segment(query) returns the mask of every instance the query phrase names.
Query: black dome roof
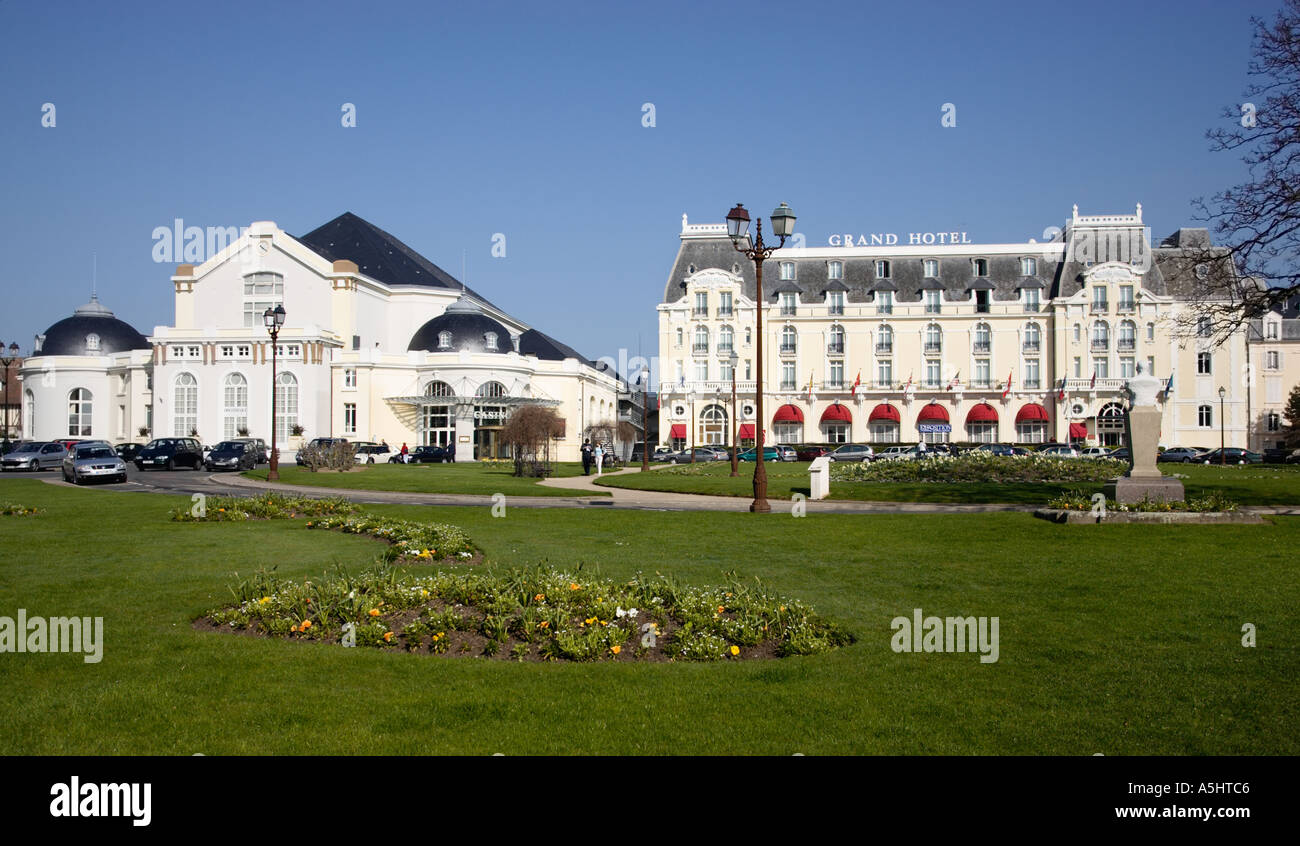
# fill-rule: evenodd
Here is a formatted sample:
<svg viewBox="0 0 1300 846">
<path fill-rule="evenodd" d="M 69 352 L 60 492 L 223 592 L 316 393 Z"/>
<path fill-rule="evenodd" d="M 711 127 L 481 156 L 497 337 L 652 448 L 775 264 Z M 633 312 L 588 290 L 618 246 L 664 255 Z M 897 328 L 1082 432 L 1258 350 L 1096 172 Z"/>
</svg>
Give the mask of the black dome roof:
<svg viewBox="0 0 1300 846">
<path fill-rule="evenodd" d="M 413 336 L 408 346 L 408 351 L 424 350 L 433 352 L 464 349 L 474 352 L 490 352 L 505 353 L 514 349 L 509 330 L 501 323 L 485 314 L 469 299 L 463 297 L 446 309 L 441 315 L 426 322 Z M 488 349 L 485 340 L 486 333 L 496 333 L 496 349 Z M 444 332 L 451 332 L 450 346 L 439 346 L 439 335 Z"/>
<path fill-rule="evenodd" d="M 38 348 L 34 354 L 44 356 L 67 355 L 107 355 L 137 349 L 150 349 L 151 345 L 144 336 L 127 323 L 118 319 L 92 295 L 91 302 L 77 309 L 72 316 L 59 321 L 49 327 L 43 335 L 38 338 Z"/>
</svg>

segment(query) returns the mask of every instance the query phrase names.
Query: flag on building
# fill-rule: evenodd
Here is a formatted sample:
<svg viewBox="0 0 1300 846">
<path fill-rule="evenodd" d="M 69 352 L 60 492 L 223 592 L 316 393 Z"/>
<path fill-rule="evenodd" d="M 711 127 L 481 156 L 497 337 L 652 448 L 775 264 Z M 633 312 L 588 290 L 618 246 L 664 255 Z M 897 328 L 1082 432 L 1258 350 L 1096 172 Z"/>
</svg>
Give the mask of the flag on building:
<svg viewBox="0 0 1300 846">
<path fill-rule="evenodd" d="M 812 402 L 813 386 L 813 372 L 810 371 L 810 377 L 807 388 L 807 394 L 808 402 Z"/>
<path fill-rule="evenodd" d="M 952 390 L 955 386 L 959 384 L 960 380 L 960 370 L 957 373 L 949 383 L 946 390 Z"/>
<path fill-rule="evenodd" d="M 1090 385 L 1090 389 L 1095 389 L 1097 378 L 1097 373 L 1095 369 L 1092 375 Z"/>
<path fill-rule="evenodd" d="M 1062 377 L 1060 381 L 1060 385 L 1058 395 L 1058 401 L 1063 401 L 1065 398 L 1066 392 L 1065 388 L 1067 383 L 1066 377 Z"/>
<path fill-rule="evenodd" d="M 1166 398 L 1172 393 L 1174 381 L 1174 374 L 1172 370 L 1166 384 L 1165 389 Z"/>
<path fill-rule="evenodd" d="M 1004 389 L 1002 393 L 1002 399 L 1006 399 L 1009 393 L 1011 387 L 1013 371 L 1009 371 L 1008 377 L 1005 384 Z"/>
<path fill-rule="evenodd" d="M 855 395 L 861 383 L 861 374 L 859 370 L 852 389 L 852 393 Z"/>
</svg>

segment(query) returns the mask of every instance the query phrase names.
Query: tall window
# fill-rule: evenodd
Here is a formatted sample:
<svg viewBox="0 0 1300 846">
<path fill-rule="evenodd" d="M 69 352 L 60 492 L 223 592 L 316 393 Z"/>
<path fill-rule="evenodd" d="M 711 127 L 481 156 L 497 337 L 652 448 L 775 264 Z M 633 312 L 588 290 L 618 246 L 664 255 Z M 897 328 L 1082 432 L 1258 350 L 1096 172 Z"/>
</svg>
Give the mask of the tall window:
<svg viewBox="0 0 1300 846">
<path fill-rule="evenodd" d="M 706 354 L 709 350 L 709 335 L 707 327 L 703 326 L 698 326 L 694 329 L 693 352 L 697 354 Z"/>
<path fill-rule="evenodd" d="M 344 374 L 343 387 L 346 389 L 356 389 L 356 370 L 353 368 L 344 368 Z"/>
<path fill-rule="evenodd" d="M 928 290 L 924 292 L 925 313 L 941 313 L 941 291 L 937 290 Z"/>
<path fill-rule="evenodd" d="M 277 438 L 281 440 L 287 440 L 290 435 L 292 427 L 298 423 L 298 381 L 292 373 L 285 372 L 277 375 L 275 390 L 276 410 L 275 429 Z"/>
<path fill-rule="evenodd" d="M 893 339 L 893 331 L 890 326 L 884 325 L 879 328 L 877 337 L 876 348 L 877 355 L 888 355 L 892 353 Z"/>
<path fill-rule="evenodd" d="M 988 277 L 988 263 L 987 259 L 982 258 L 972 259 L 973 275 L 977 277 Z"/>
<path fill-rule="evenodd" d="M 991 368 L 990 359 L 986 358 L 976 358 L 973 381 L 973 386 L 977 388 L 985 388 L 989 386 L 991 378 Z"/>
<path fill-rule="evenodd" d="M 1103 351 L 1109 349 L 1110 338 L 1109 325 L 1106 321 L 1096 321 L 1092 327 L 1092 341 L 1091 345 L 1094 350 Z"/>
<path fill-rule="evenodd" d="M 22 419 L 23 427 L 23 434 L 30 437 L 33 432 L 35 408 L 34 405 L 34 394 L 30 389 L 25 392 L 25 411 Z"/>
<path fill-rule="evenodd" d="M 700 415 L 699 431 L 697 435 L 696 444 L 715 445 L 727 444 L 730 440 L 728 426 L 728 416 L 726 410 L 720 405 L 709 405 L 703 409 Z"/>
<path fill-rule="evenodd" d="M 355 403 L 345 403 L 343 407 L 343 426 L 345 434 L 355 434 L 357 430 L 357 412 Z"/>
<path fill-rule="evenodd" d="M 486 332 L 484 335 L 484 340 L 485 350 L 494 351 L 498 349 L 498 337 L 496 332 Z"/>
<path fill-rule="evenodd" d="M 982 322 L 976 325 L 975 330 L 973 343 L 975 352 L 979 353 L 981 352 L 986 353 L 991 350 L 991 330 L 988 324 Z"/>
<path fill-rule="evenodd" d="M 1267 416 L 1267 430 L 1270 432 L 1278 432 L 1281 428 L 1281 417 L 1279 413 L 1275 412 L 1269 412 Z"/>
<path fill-rule="evenodd" d="M 73 437 L 85 437 L 92 435 L 92 423 L 93 397 L 89 390 L 82 388 L 78 388 L 71 391 L 69 395 L 69 415 L 68 436 Z M 35 421 L 30 421 L 27 426 L 32 427 Z"/>
<path fill-rule="evenodd" d="M 879 291 L 875 293 L 876 311 L 877 314 L 892 314 L 893 310 L 893 292 L 889 291 Z"/>
<path fill-rule="evenodd" d="M 843 387 L 844 383 L 844 361 L 840 359 L 830 360 L 829 383 L 829 387 Z"/>
<path fill-rule="evenodd" d="M 443 330 L 438 335 L 438 349 L 443 350 L 451 349 L 452 345 L 452 332 Z"/>
<path fill-rule="evenodd" d="M 697 292 L 695 295 L 694 316 L 704 316 L 708 314 L 707 296 L 707 292 Z"/>
<path fill-rule="evenodd" d="M 1109 378 L 1109 357 L 1102 356 L 1094 358 L 1094 372 L 1097 377 L 1101 379 Z"/>
<path fill-rule="evenodd" d="M 1040 360 L 1037 358 L 1025 359 L 1024 365 L 1023 388 L 1031 390 L 1041 388 L 1040 377 Z"/>
<path fill-rule="evenodd" d="M 843 279 L 843 263 L 839 261 L 832 261 L 828 263 L 828 279 L 835 280 Z"/>
<path fill-rule="evenodd" d="M 842 354 L 844 351 L 844 345 L 845 335 L 843 327 L 838 325 L 833 325 L 830 330 L 828 345 L 828 353 L 835 354 Z"/>
<path fill-rule="evenodd" d="M 1125 320 L 1120 323 L 1119 328 L 1118 349 L 1121 351 L 1133 351 L 1136 347 L 1136 324 L 1130 320 Z"/>
<path fill-rule="evenodd" d="M 795 276 L 795 263 L 786 261 L 788 262 L 781 262 L 779 266 L 780 270 L 780 274 L 779 278 L 782 280 L 794 280 Z"/>
<path fill-rule="evenodd" d="M 735 378 L 735 367 L 730 359 L 722 359 L 719 363 L 720 379 L 725 382 L 729 382 Z"/>
<path fill-rule="evenodd" d="M 188 373 L 181 373 L 176 376 L 173 387 L 173 435 L 177 437 L 189 437 L 192 430 L 197 429 L 198 417 L 198 389 L 196 377 Z"/>
<path fill-rule="evenodd" d="M 1201 352 L 1197 354 L 1197 373 L 1201 375 L 1208 375 L 1212 374 L 1212 357 L 1210 352 Z"/>
<path fill-rule="evenodd" d="M 1118 287 L 1118 310 L 1122 312 L 1130 312 L 1135 310 L 1134 289 L 1132 285 L 1122 285 Z"/>
<path fill-rule="evenodd" d="M 828 313 L 831 315 L 843 315 L 844 311 L 844 292 L 840 291 L 833 291 L 827 293 L 828 307 Z"/>
<path fill-rule="evenodd" d="M 796 303 L 795 294 L 791 292 L 783 292 L 779 294 L 780 315 L 790 316 L 796 314 Z"/>
<path fill-rule="evenodd" d="M 728 291 L 724 291 L 719 293 L 720 301 L 718 311 L 718 315 L 722 317 L 728 317 L 732 315 L 733 311 L 733 293 Z"/>
<path fill-rule="evenodd" d="M 1278 351 L 1274 350 L 1275 351 L 1267 351 L 1265 355 L 1265 368 L 1269 370 L 1276 370 L 1280 369 L 1280 355 Z"/>
<path fill-rule="evenodd" d="M 796 389 L 796 381 L 795 364 L 792 362 L 783 362 L 781 366 L 781 390 L 790 391 Z"/>
<path fill-rule="evenodd" d="M 929 388 L 935 388 L 940 386 L 941 376 L 941 362 L 936 359 L 927 359 L 925 363 L 925 385 Z"/>
<path fill-rule="evenodd" d="M 893 385 L 892 366 L 892 362 L 888 360 L 877 362 L 876 388 L 890 389 Z"/>
<path fill-rule="evenodd" d="M 1206 316 L 1198 317 L 1197 324 L 1197 329 L 1196 334 L 1200 337 L 1210 337 L 1212 333 L 1212 321 L 1210 317 Z"/>
<path fill-rule="evenodd" d="M 1131 356 L 1121 356 L 1119 360 L 1120 370 L 1119 374 L 1121 378 L 1132 379 L 1135 375 L 1135 358 Z"/>
<path fill-rule="evenodd" d="M 882 279 L 889 278 L 891 274 L 891 263 L 887 260 L 877 260 L 875 263 L 876 277 Z"/>
<path fill-rule="evenodd" d="M 782 330 L 781 336 L 780 353 L 795 353 L 797 346 L 797 333 L 793 326 L 785 326 Z"/>
<path fill-rule="evenodd" d="M 445 446 L 454 443 L 454 423 L 451 404 L 430 404 L 422 406 L 421 419 L 422 444 Z M 424 393 L 427 398 L 446 398 L 449 403 L 455 394 L 450 385 L 439 380 L 427 384 Z"/>
<path fill-rule="evenodd" d="M 1031 322 L 1025 325 L 1023 347 L 1025 352 L 1038 352 L 1041 346 L 1041 331 L 1038 324 Z"/>
<path fill-rule="evenodd" d="M 1211 405 L 1206 404 L 1198 406 L 1198 426 L 1208 428 L 1213 426 L 1213 409 Z"/>
<path fill-rule="evenodd" d="M 1092 288 L 1092 311 L 1097 312 L 1106 312 L 1108 308 L 1107 288 L 1101 284 Z"/>
<path fill-rule="evenodd" d="M 924 351 L 927 353 L 937 353 L 941 351 L 942 347 L 942 330 L 938 325 L 933 323 L 926 326 L 924 341 Z"/>
<path fill-rule="evenodd" d="M 708 369 L 709 363 L 707 359 L 695 360 L 693 375 L 695 381 L 700 382 L 704 382 L 708 381 Z"/>
<path fill-rule="evenodd" d="M 1035 288 L 1024 288 L 1023 293 L 1024 312 L 1029 313 L 1036 313 L 1040 311 L 1041 305 L 1041 293 L 1039 289 Z"/>
<path fill-rule="evenodd" d="M 1021 274 L 1024 276 L 1035 276 L 1037 273 L 1037 262 L 1035 258 L 1031 257 L 1023 257 L 1021 260 Z"/>
<path fill-rule="evenodd" d="M 728 355 L 732 352 L 734 340 L 734 331 L 731 326 L 725 325 L 720 328 L 717 349 L 718 354 Z"/>
<path fill-rule="evenodd" d="M 226 376 L 223 386 L 223 437 L 228 440 L 239 436 L 239 429 L 247 428 L 248 402 L 248 387 L 246 378 L 241 373 L 231 373 Z"/>
<path fill-rule="evenodd" d="M 939 278 L 939 261 L 934 259 L 925 259 L 923 262 L 923 275 L 927 278 Z"/>
<path fill-rule="evenodd" d="M 276 273 L 264 272 L 251 274 L 244 277 L 244 295 L 243 310 L 245 327 L 261 327 L 263 323 L 263 314 L 267 308 L 273 309 L 283 301 L 283 277 Z"/>
</svg>

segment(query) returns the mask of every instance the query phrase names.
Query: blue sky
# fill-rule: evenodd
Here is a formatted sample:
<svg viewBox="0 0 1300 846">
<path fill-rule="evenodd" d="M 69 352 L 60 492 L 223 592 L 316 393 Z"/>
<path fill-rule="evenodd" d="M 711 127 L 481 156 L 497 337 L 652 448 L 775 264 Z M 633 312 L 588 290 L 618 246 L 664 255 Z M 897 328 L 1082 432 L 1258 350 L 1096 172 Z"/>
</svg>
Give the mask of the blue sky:
<svg viewBox="0 0 1300 846">
<path fill-rule="evenodd" d="M 1083 213 L 1128 213 L 1138 201 L 1158 238 L 1193 220 L 1190 200 L 1236 183 L 1245 173 L 1234 155 L 1210 152 L 1203 134 L 1246 85 L 1252 14 L 1272 18 L 1277 2 L 899 3 L 287 3 L 0 2 L 0 152 L 0 251 L 5 259 L 0 338 L 28 350 L 33 336 L 89 299 L 93 255 L 97 255 L 99 299 L 145 333 L 172 320 L 171 266 L 152 262 L 152 230 L 181 217 L 189 226 L 238 226 L 268 218 L 297 236 L 348 210 L 386 229 L 458 277 L 464 255 L 469 284 L 519 318 L 594 356 L 655 351 L 656 305 L 677 249 L 681 215 L 718 223 L 736 201 L 765 213 L 782 200 L 794 207 L 809 245 L 835 232 L 967 231 L 974 242 L 1022 241 L 1062 222 L 1075 202 Z M 956 105 L 957 126 L 940 127 L 942 103 Z M 356 105 L 357 127 L 340 126 L 344 102 Z M 42 103 L 55 104 L 57 126 L 41 127 Z M 491 257 L 493 234 L 506 235 L 506 257 Z M 656 127 L 642 127 L 642 103 L 655 105 Z"/>
</svg>

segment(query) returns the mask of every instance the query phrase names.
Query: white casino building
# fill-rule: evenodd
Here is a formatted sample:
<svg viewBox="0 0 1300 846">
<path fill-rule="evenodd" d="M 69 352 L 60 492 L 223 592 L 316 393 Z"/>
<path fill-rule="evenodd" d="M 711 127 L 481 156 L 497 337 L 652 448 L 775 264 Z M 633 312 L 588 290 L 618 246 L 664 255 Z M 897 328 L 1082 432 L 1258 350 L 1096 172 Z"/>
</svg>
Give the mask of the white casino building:
<svg viewBox="0 0 1300 846">
<path fill-rule="evenodd" d="M 400 444 L 455 444 L 457 461 L 509 456 L 498 434 L 511 409 L 530 404 L 554 407 L 565 421 L 565 437 L 557 442 L 559 460 L 576 460 L 585 427 L 617 418 L 620 383 L 617 374 L 498 308 L 394 237 L 348 212 L 301 237 L 294 238 L 271 222 L 255 222 L 238 239 L 200 265 L 179 265 L 174 274 L 175 321 L 144 337 L 94 300 L 40 335 L 22 369 L 26 438 L 95 437 L 116 441 L 139 440 L 142 426 L 152 437 L 197 435 L 205 444 L 236 436 L 241 429 L 271 441 L 271 348 L 262 313 L 281 304 L 288 314 L 278 345 L 276 436 L 287 458 L 302 440 L 325 435 Z"/>
<path fill-rule="evenodd" d="M 680 245 L 658 309 L 661 384 L 660 433 L 673 446 L 730 443 L 734 426 L 744 445 L 752 445 L 755 431 L 756 313 L 763 313 L 765 439 L 768 444 L 829 443 L 962 442 L 1122 444 L 1125 383 L 1139 366 L 1173 383 L 1164 400 L 1162 444 L 1216 448 L 1222 434 L 1229 446 L 1246 446 L 1253 423 L 1265 410 L 1259 390 L 1251 392 L 1245 331 L 1215 347 L 1205 326 L 1189 331 L 1178 319 L 1188 311 L 1189 274 L 1208 272 L 1184 258 L 1211 245 L 1205 229 L 1180 229 L 1153 247 L 1138 207 L 1133 214 L 1083 216 L 1075 208 L 1059 237 L 1045 242 L 974 244 L 952 232 L 942 238 L 835 236 L 839 244 L 780 249 L 764 265 L 764 300 L 757 303 L 753 263 L 734 249 L 723 224 L 681 224 Z M 734 375 L 738 400 L 733 409 L 730 393 Z M 1277 403 L 1280 387 L 1266 398 Z"/>
</svg>

